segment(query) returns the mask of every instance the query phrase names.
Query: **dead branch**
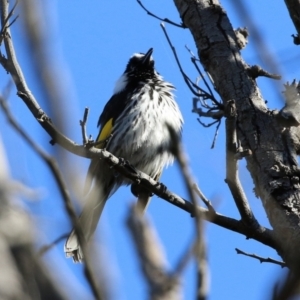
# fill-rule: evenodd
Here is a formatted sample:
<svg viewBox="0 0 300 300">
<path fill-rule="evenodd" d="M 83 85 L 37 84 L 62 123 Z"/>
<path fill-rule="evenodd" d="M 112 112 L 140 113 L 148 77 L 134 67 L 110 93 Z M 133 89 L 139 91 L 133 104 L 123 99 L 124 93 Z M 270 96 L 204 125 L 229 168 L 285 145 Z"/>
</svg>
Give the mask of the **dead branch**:
<svg viewBox="0 0 300 300">
<path fill-rule="evenodd" d="M 287 267 L 285 263 L 281 261 L 276 260 L 271 258 L 264 258 L 255 254 L 250 254 L 243 251 L 237 248 L 235 248 L 237 254 L 241 254 L 246 256 L 254 258 L 260 261 L 260 263 L 272 263 L 281 266 L 283 269 L 283 267 Z"/>
<path fill-rule="evenodd" d="M 144 6 L 140 0 L 137 0 L 138 3 L 147 14 L 163 22 L 165 22 L 177 27 L 185 29 L 186 28 L 184 24 L 185 23 L 178 24 L 175 22 L 174 22 L 167 18 L 161 18 L 151 12 Z"/>
<path fill-rule="evenodd" d="M 178 57 L 177 54 L 176 50 L 172 43 L 163 23 L 161 23 L 161 27 L 165 35 L 169 45 L 174 55 L 174 57 L 185 82 L 189 88 L 192 93 L 197 97 L 201 97 L 205 99 L 211 99 L 212 102 L 218 107 L 220 107 L 220 104 L 213 98 L 211 94 L 207 93 L 206 91 L 202 89 L 189 78 L 183 70 Z"/>
<path fill-rule="evenodd" d="M 86 107 L 84 113 L 83 120 L 80 120 L 80 125 L 82 129 L 83 145 L 87 145 L 89 141 L 89 140 L 86 130 L 86 125 L 88 117 L 89 112 L 89 108 Z"/>
<path fill-rule="evenodd" d="M 193 185 L 193 189 L 194 189 L 196 193 L 204 203 L 205 205 L 211 213 L 213 219 L 214 215 L 216 212 L 212 204 L 206 197 L 202 192 L 197 184 L 195 184 Z"/>
</svg>

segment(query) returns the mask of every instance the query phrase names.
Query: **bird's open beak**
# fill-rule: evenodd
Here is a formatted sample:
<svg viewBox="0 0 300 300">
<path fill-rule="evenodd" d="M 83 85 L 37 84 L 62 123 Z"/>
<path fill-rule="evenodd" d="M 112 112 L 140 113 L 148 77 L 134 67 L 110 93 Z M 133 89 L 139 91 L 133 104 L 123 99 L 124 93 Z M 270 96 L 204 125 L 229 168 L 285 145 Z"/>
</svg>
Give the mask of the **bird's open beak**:
<svg viewBox="0 0 300 300">
<path fill-rule="evenodd" d="M 148 65 L 150 62 L 151 56 L 153 52 L 153 48 L 150 48 L 145 55 L 142 62 L 143 65 Z"/>
</svg>

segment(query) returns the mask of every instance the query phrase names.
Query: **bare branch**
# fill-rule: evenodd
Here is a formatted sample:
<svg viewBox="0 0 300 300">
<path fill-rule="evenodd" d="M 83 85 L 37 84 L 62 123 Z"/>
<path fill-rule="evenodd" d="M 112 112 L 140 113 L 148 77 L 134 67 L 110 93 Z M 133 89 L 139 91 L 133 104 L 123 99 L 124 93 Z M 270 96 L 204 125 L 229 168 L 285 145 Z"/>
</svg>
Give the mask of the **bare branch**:
<svg viewBox="0 0 300 300">
<path fill-rule="evenodd" d="M 206 117 L 219 120 L 224 116 L 224 112 L 223 110 L 213 111 L 204 111 L 200 108 L 194 107 L 192 110 L 192 112 L 196 113 L 201 117 Z M 193 98 L 197 100 L 199 99 L 195 98 Z"/>
<path fill-rule="evenodd" d="M 192 62 L 199 74 L 211 96 L 211 99 L 214 104 L 218 107 L 223 107 L 223 105 L 217 101 L 212 90 L 211 89 L 200 68 L 197 63 L 199 60 L 190 49 L 186 44 L 185 48 L 187 49 L 191 56 L 191 60 Z M 206 73 L 212 84 L 213 85 L 211 78 L 207 72 Z"/>
<path fill-rule="evenodd" d="M 80 125 L 82 129 L 83 145 L 89 144 L 88 143 L 89 139 L 88 138 L 86 130 L 86 125 L 88 117 L 89 112 L 89 108 L 86 107 L 84 111 L 84 113 L 83 120 L 80 120 Z"/>
<path fill-rule="evenodd" d="M 219 128 L 221 124 L 221 120 L 219 120 L 219 122 L 217 124 L 213 140 L 211 147 L 212 150 L 215 146 L 215 145 L 217 138 L 219 130 Z"/>
<path fill-rule="evenodd" d="M 282 268 L 287 267 L 285 263 L 281 261 L 276 260 L 271 258 L 264 258 L 255 254 L 250 254 L 243 251 L 237 248 L 235 248 L 237 254 L 241 254 L 246 256 L 254 258 L 260 261 L 260 263 L 265 263 L 263 262 L 276 264 L 278 265 L 282 267 Z"/>
<path fill-rule="evenodd" d="M 203 127 L 207 128 L 212 126 L 213 125 L 218 123 L 219 124 L 220 124 L 220 120 L 217 120 L 207 124 L 203 123 L 200 118 L 197 118 L 197 120 Z"/>
<path fill-rule="evenodd" d="M 18 4 L 18 1 L 16 1 L 10 12 L 8 14 L 2 25 L 2 27 L 0 33 L 0 45 L 1 45 L 4 38 L 4 36 L 6 33 L 7 28 L 8 28 L 13 25 L 13 24 L 18 18 L 18 16 L 16 17 L 9 23 L 9 21 L 14 13 L 16 8 Z"/>
<path fill-rule="evenodd" d="M 145 10 L 147 14 L 159 20 L 170 24 L 177 27 L 185 29 L 186 28 L 184 24 L 183 23 L 179 24 L 176 23 L 172 21 L 167 18 L 161 18 L 157 16 L 151 12 L 144 6 L 140 0 L 137 0 L 138 4 Z"/>
<path fill-rule="evenodd" d="M 205 196 L 202 192 L 197 184 L 193 184 L 193 189 L 194 189 L 196 193 L 204 203 L 208 209 L 211 213 L 212 215 L 212 219 L 216 213 L 215 209 L 213 208 L 212 204 Z"/>
<path fill-rule="evenodd" d="M 203 97 L 207 99 L 211 99 L 211 95 L 209 94 L 194 83 L 192 81 L 185 73 L 182 68 L 179 60 L 177 54 L 176 50 L 172 43 L 170 39 L 163 23 L 160 23 L 161 27 L 166 37 L 171 49 L 173 53 L 177 64 L 185 82 L 193 94 L 198 97 Z M 196 91 L 200 91 L 200 93 L 198 92 Z"/>
</svg>

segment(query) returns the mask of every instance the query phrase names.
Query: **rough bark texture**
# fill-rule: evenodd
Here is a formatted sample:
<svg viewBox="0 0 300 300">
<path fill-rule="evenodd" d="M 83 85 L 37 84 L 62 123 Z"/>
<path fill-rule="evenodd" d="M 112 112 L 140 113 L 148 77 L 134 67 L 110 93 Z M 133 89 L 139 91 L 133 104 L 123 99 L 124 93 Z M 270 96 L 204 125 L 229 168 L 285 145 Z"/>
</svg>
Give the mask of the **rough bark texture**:
<svg viewBox="0 0 300 300">
<path fill-rule="evenodd" d="M 295 270 L 300 269 L 300 258 L 298 250 L 300 245 L 299 210 L 300 200 L 299 171 L 297 164 L 297 159 L 292 137 L 289 129 L 285 129 L 277 122 L 272 113 L 267 108 L 255 81 L 247 72 L 248 65 L 242 59 L 235 34 L 226 13 L 217 0 L 174 0 L 176 6 L 184 23 L 190 30 L 194 38 L 202 65 L 210 74 L 214 82 L 215 86 L 225 105 L 230 99 L 235 101 L 237 112 L 237 131 L 243 147 L 251 149 L 252 155 L 247 158 L 247 167 L 254 181 L 256 194 L 261 200 L 274 231 L 274 235 L 277 242 L 277 251 L 291 268 Z"/>
</svg>

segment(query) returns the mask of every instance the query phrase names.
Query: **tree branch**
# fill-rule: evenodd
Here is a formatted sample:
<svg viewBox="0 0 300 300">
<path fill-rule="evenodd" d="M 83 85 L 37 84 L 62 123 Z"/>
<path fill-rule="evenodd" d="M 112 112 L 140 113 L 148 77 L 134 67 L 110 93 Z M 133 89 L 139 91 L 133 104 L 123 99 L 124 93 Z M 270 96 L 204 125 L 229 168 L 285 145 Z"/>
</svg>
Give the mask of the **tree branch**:
<svg viewBox="0 0 300 300">
<path fill-rule="evenodd" d="M 271 258 L 264 258 L 255 254 L 250 254 L 243 251 L 237 248 L 235 248 L 237 254 L 241 254 L 246 256 L 254 258 L 260 261 L 260 263 L 266 263 L 264 262 L 276 264 L 282 267 L 287 267 L 285 263 L 281 261 L 276 260 Z"/>
<path fill-rule="evenodd" d="M 177 27 L 185 29 L 186 28 L 184 24 L 182 23 L 183 24 L 178 24 L 172 21 L 167 18 L 161 18 L 157 16 L 151 12 L 143 5 L 142 1 L 138 0 L 137 1 L 138 3 L 147 14 L 163 22 L 165 22 Z"/>
</svg>

